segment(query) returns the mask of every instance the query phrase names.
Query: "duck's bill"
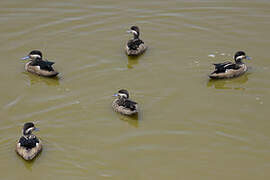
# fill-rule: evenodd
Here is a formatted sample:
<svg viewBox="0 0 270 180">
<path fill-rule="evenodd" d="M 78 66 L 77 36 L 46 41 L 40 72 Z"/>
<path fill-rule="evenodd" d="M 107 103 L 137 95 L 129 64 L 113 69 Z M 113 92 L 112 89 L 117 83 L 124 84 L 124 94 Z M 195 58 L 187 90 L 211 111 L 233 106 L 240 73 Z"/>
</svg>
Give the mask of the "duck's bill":
<svg viewBox="0 0 270 180">
<path fill-rule="evenodd" d="M 248 60 L 249 60 L 253 59 L 249 56 L 246 56 L 247 61 Z"/>
<path fill-rule="evenodd" d="M 20 59 L 24 60 L 31 58 L 28 56 L 26 56 Z"/>
<path fill-rule="evenodd" d="M 125 31 L 128 33 L 132 33 L 132 31 L 130 30 Z"/>
<path fill-rule="evenodd" d="M 39 131 L 40 129 L 39 128 L 35 128 L 34 131 Z"/>
<path fill-rule="evenodd" d="M 118 95 L 118 93 L 115 93 L 113 96 L 117 97 Z"/>
</svg>

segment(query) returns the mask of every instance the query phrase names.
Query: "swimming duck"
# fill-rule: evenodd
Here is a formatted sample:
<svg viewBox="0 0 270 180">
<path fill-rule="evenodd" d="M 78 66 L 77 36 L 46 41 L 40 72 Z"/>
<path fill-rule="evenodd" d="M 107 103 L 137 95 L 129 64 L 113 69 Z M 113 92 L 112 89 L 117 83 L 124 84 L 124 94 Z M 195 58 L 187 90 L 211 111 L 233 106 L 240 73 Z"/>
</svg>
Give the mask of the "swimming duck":
<svg viewBox="0 0 270 180">
<path fill-rule="evenodd" d="M 147 47 L 144 43 L 139 37 L 140 36 L 140 32 L 139 27 L 135 26 L 133 26 L 130 28 L 131 29 L 126 32 L 131 33 L 132 33 L 134 37 L 132 38 L 134 39 L 129 40 L 126 45 L 126 52 L 128 56 L 137 56 L 143 53 L 147 48 Z"/>
<path fill-rule="evenodd" d="M 227 62 L 221 63 L 213 64 L 215 67 L 215 71 L 210 74 L 209 77 L 213 79 L 220 79 L 237 77 L 243 74 L 247 71 L 248 68 L 247 67 L 242 61 L 244 59 L 248 59 L 248 60 L 252 59 L 248 56 L 246 56 L 245 52 L 241 51 L 238 51 L 234 56 L 235 63 L 231 62 Z"/>
<path fill-rule="evenodd" d="M 125 115 L 134 115 L 138 113 L 138 104 L 135 102 L 129 99 L 129 94 L 127 90 L 123 89 L 122 89 L 118 91 L 119 92 L 113 95 L 117 97 L 119 97 L 113 101 L 112 106 L 112 107 L 114 110 L 115 111 Z"/>
<path fill-rule="evenodd" d="M 27 160 L 31 160 L 35 158 L 41 151 L 42 150 L 42 146 L 41 142 L 36 136 L 32 134 L 33 131 L 37 131 L 38 130 L 32 122 L 29 122 L 24 124 L 22 131 L 23 134 L 17 143 L 16 147 L 16 151 L 23 159 Z"/>
<path fill-rule="evenodd" d="M 30 59 L 30 61 L 25 64 L 25 70 L 34 74 L 36 74 L 42 76 L 49 77 L 53 77 L 59 74 L 55 71 L 52 66 L 55 63 L 45 60 L 42 59 L 42 53 L 38 50 L 34 50 L 30 52 L 28 56 L 22 58 L 20 59 L 25 60 Z"/>
</svg>

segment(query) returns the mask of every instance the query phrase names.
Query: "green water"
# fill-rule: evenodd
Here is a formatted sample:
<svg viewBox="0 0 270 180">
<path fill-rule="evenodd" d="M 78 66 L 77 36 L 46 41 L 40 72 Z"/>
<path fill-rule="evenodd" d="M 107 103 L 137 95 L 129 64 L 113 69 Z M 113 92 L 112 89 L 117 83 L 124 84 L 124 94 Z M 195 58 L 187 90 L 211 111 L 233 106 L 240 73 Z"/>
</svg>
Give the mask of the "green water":
<svg viewBox="0 0 270 180">
<path fill-rule="evenodd" d="M 0 44 L 1 66 L 0 77 L 1 83 L 0 118 L 0 179 L 6 180 L 35 178 L 40 180 L 47 179 L 79 180 L 98 179 L 125 180 L 162 180 L 166 179 L 205 180 L 217 179 L 222 180 L 264 180 L 270 178 L 270 132 L 269 111 L 270 65 L 268 49 L 270 45 L 269 37 L 270 27 L 270 2 L 266 0 L 230 0 L 193 0 L 163 1 L 159 0 L 135 1 L 89 1 L 83 0 L 67 1 L 1 0 L 0 5 Z M 36 134 L 43 142 L 44 150 L 36 160 L 30 163 L 22 160 L 14 151 L 16 142 L 20 136 L 22 124 L 32 120 L 40 130 Z M 252 57 L 252 61 L 245 61 L 249 68 L 248 73 L 236 79 L 210 82 L 207 76 L 213 69 L 211 64 L 233 59 L 234 52 L 243 50 Z M 19 59 L 34 49 L 40 49 L 46 58 L 57 63 L 53 66 L 61 73 L 58 79 L 47 79 L 24 72 L 24 62 Z M 122 88 L 128 89 L 132 99 L 140 104 L 140 113 L 137 120 L 117 114 L 111 110 L 112 95 Z M 125 31 L 132 25 L 138 25 L 141 29 L 141 37 L 149 47 L 145 54 L 137 59 L 129 59 L 124 52 L 124 45 L 130 37 Z"/>
</svg>

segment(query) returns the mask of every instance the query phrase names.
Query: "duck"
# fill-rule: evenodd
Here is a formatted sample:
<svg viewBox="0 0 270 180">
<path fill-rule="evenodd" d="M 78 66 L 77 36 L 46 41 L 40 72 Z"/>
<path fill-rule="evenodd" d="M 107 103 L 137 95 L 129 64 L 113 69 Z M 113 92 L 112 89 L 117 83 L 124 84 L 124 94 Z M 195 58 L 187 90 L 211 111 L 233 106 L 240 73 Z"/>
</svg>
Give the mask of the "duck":
<svg viewBox="0 0 270 180">
<path fill-rule="evenodd" d="M 140 34 L 140 30 L 138 26 L 131 26 L 130 30 L 126 31 L 129 33 L 133 34 L 133 39 L 131 39 L 127 42 L 126 47 L 126 54 L 129 56 L 137 56 L 143 54 L 147 48 L 147 47 L 141 39 L 139 38 Z"/>
<path fill-rule="evenodd" d="M 30 59 L 30 61 L 25 64 L 25 70 L 29 72 L 40 76 L 49 77 L 54 77 L 58 75 L 59 73 L 53 69 L 52 65 L 55 63 L 47 60 L 43 60 L 43 57 L 41 51 L 37 50 L 33 50 L 25 57 L 24 57 L 20 59 L 25 60 Z"/>
<path fill-rule="evenodd" d="M 16 145 L 16 150 L 17 154 L 21 156 L 23 159 L 28 160 L 26 161 L 33 160 L 42 150 L 42 144 L 40 140 L 33 134 L 31 133 L 34 131 L 38 131 L 39 129 L 35 127 L 34 123 L 32 122 L 29 122 L 25 123 L 22 129 L 22 135 L 18 141 Z"/>
<path fill-rule="evenodd" d="M 212 65 L 216 66 L 215 67 L 215 69 L 209 76 L 209 78 L 214 79 L 221 79 L 232 78 L 237 77 L 245 73 L 248 69 L 248 67 L 241 61 L 244 59 L 250 60 L 252 58 L 248 56 L 247 56 L 245 52 L 243 51 L 237 51 L 234 56 L 235 63 L 231 62 L 217 63 Z"/>
<path fill-rule="evenodd" d="M 138 112 L 138 104 L 135 102 L 129 99 L 129 92 L 127 90 L 123 89 L 122 89 L 118 91 L 119 92 L 113 95 L 116 97 L 118 97 L 112 102 L 112 106 L 113 110 L 121 114 L 130 116 L 132 115 L 136 115 Z"/>
</svg>

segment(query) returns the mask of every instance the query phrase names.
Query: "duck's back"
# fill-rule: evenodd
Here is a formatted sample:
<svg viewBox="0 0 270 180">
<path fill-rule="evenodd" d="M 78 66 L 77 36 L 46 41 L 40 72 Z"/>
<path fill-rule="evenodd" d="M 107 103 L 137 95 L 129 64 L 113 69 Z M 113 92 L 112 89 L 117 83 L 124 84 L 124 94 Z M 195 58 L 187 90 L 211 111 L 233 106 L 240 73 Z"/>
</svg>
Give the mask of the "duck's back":
<svg viewBox="0 0 270 180">
<path fill-rule="evenodd" d="M 19 142 L 21 146 L 27 148 L 25 149 L 30 149 L 35 147 L 37 142 L 38 144 L 39 142 L 38 138 L 35 137 L 37 136 L 33 136 L 33 138 L 29 139 L 28 139 L 23 136 L 22 136 L 19 141 Z"/>
<path fill-rule="evenodd" d="M 132 115 L 137 113 L 138 111 L 138 104 L 136 102 L 126 99 L 125 100 L 119 99 L 115 99 L 112 104 L 112 106 L 115 111 L 125 115 Z"/>
<path fill-rule="evenodd" d="M 232 64 L 227 63 L 229 64 L 219 64 L 219 66 L 218 68 L 215 64 L 216 68 L 215 71 L 210 74 L 209 77 L 213 79 L 219 79 L 230 78 L 237 77 L 243 74 L 247 71 L 247 66 L 244 64 L 236 64 L 230 63 Z"/>
<path fill-rule="evenodd" d="M 147 48 L 147 47 L 142 40 L 138 39 L 132 39 L 128 41 L 126 47 L 126 51 L 127 55 L 132 56 L 136 56 L 142 54 Z"/>
<path fill-rule="evenodd" d="M 31 160 L 37 156 L 42 150 L 42 145 L 40 140 L 34 136 L 33 138 L 28 139 L 23 136 L 19 139 L 19 140 L 16 146 L 16 152 L 22 157 L 26 160 Z"/>
<path fill-rule="evenodd" d="M 128 99 L 124 100 L 126 101 L 122 101 L 124 102 L 120 105 L 126 108 L 131 110 L 132 111 L 136 110 L 137 107 L 137 103 Z"/>
<path fill-rule="evenodd" d="M 54 71 L 53 67 L 51 66 L 55 63 L 53 62 L 41 60 L 37 60 L 39 61 L 35 61 L 30 64 L 33 66 L 39 66 L 40 68 L 40 69 L 48 71 Z"/>
<path fill-rule="evenodd" d="M 130 50 L 137 50 L 141 44 L 145 44 L 144 43 L 142 40 L 138 39 L 132 39 L 128 41 L 127 45 Z"/>
<path fill-rule="evenodd" d="M 59 73 L 52 68 L 52 64 L 54 64 L 54 62 L 46 61 L 36 63 L 38 62 L 30 62 L 32 61 L 25 63 L 25 70 L 34 74 L 41 75 L 39 76 L 52 77 L 57 76 Z"/>
</svg>

